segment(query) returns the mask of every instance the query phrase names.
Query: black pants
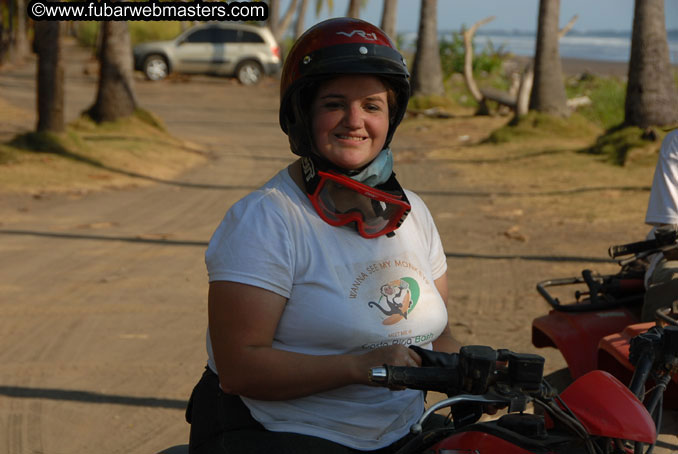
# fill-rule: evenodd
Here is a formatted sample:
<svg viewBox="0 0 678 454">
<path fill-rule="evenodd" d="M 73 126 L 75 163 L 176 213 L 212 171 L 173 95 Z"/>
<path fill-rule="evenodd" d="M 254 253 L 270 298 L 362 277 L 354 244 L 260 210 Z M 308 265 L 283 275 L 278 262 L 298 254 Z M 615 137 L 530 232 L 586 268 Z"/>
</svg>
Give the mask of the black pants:
<svg viewBox="0 0 678 454">
<path fill-rule="evenodd" d="M 219 378 L 207 367 L 205 372 L 193 391 L 186 414 L 186 419 L 191 425 L 189 445 L 189 454 L 294 454 L 298 453 L 311 454 L 347 454 L 366 453 L 317 437 L 293 433 L 268 431 L 252 417 L 250 411 L 238 396 L 224 393 L 219 386 Z M 394 452 L 409 441 L 412 436 L 408 435 L 391 446 L 372 452 L 376 454 L 388 454 Z M 433 418 L 429 418 L 429 425 L 442 426 L 445 418 L 438 414 Z"/>
</svg>

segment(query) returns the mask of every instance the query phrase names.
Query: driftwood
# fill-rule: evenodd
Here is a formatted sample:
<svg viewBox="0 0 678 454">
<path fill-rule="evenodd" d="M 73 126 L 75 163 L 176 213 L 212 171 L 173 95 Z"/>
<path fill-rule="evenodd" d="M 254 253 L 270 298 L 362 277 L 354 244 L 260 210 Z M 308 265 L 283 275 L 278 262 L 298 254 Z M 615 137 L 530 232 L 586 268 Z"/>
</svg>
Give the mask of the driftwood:
<svg viewBox="0 0 678 454">
<path fill-rule="evenodd" d="M 472 66 L 473 56 L 473 36 L 479 27 L 495 19 L 495 16 L 490 16 L 476 23 L 470 28 L 463 33 L 463 36 L 465 48 L 464 71 L 464 78 L 467 86 L 473 97 L 480 104 L 480 113 L 484 114 L 489 113 L 485 101 L 486 97 L 481 92 L 478 88 L 473 77 L 473 70 Z"/>
<path fill-rule="evenodd" d="M 472 41 L 475 33 L 479 27 L 495 19 L 493 15 L 476 23 L 463 34 L 465 48 L 464 73 L 464 77 L 467 87 L 480 106 L 478 114 L 487 114 L 489 111 L 486 101 L 490 100 L 514 110 L 518 116 L 528 113 L 529 106 L 529 100 L 534 76 L 533 71 L 532 62 L 528 63 L 525 67 L 519 81 L 517 90 L 513 89 L 507 92 L 491 88 L 483 88 L 479 89 L 473 77 L 472 60 L 473 62 L 473 50 Z M 566 35 L 571 29 L 578 18 L 576 14 L 558 33 L 559 39 Z M 572 102 L 568 102 L 568 106 L 575 107 L 582 104 L 581 100 Z"/>
</svg>

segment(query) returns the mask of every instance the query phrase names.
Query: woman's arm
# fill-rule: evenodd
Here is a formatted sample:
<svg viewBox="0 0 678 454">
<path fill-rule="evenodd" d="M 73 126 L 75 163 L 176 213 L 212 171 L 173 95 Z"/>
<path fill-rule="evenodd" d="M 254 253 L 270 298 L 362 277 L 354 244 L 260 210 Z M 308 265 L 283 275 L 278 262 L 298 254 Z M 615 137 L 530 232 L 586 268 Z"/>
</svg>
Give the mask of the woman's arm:
<svg viewBox="0 0 678 454">
<path fill-rule="evenodd" d="M 452 335 L 448 321 L 443 332 L 441 334 L 433 343 L 433 350 L 451 353 L 459 352 L 461 345 Z M 446 274 L 433 281 L 444 302 L 446 307 L 448 307 L 448 283 Z"/>
<path fill-rule="evenodd" d="M 376 349 L 362 355 L 334 355 L 318 356 L 289 352 L 272 348 L 273 338 L 280 319 L 285 309 L 286 298 L 261 288 L 233 282 L 217 281 L 210 284 L 208 302 L 209 327 L 213 351 L 222 389 L 226 392 L 263 400 L 280 400 L 300 397 L 351 384 L 369 384 L 367 375 L 370 368 L 385 364 L 419 366 L 421 359 L 412 350 L 399 345 Z"/>
</svg>

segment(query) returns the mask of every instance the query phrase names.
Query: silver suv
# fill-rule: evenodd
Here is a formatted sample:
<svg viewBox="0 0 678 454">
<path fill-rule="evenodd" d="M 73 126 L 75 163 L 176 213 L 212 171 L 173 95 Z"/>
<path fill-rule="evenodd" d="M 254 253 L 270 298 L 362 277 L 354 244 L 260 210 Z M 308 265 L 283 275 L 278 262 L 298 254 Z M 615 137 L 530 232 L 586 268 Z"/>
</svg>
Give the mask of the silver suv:
<svg viewBox="0 0 678 454">
<path fill-rule="evenodd" d="M 216 22 L 195 26 L 185 31 L 173 40 L 141 43 L 135 46 L 133 50 L 135 69 L 142 71 L 149 80 L 155 81 L 164 79 L 171 72 L 191 74 L 212 74 L 234 76 L 244 85 L 253 85 L 259 82 L 263 76 L 276 73 L 280 68 L 281 62 L 279 46 L 268 28 L 227 22 Z"/>
</svg>

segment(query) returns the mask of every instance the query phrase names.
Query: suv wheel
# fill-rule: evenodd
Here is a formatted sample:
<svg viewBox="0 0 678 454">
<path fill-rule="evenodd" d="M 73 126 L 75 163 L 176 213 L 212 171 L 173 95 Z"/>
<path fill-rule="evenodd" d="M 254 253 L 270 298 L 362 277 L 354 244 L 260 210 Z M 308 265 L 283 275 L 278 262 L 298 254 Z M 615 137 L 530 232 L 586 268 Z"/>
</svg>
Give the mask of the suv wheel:
<svg viewBox="0 0 678 454">
<path fill-rule="evenodd" d="M 143 71 L 148 80 L 155 81 L 161 80 L 167 77 L 169 73 L 169 68 L 167 62 L 163 56 L 157 55 L 149 55 L 144 61 L 143 67 Z"/>
<path fill-rule="evenodd" d="M 239 64 L 236 70 L 236 76 L 239 82 L 244 85 L 254 85 L 260 82 L 263 75 L 263 68 L 258 62 L 254 61 L 246 61 Z"/>
</svg>

